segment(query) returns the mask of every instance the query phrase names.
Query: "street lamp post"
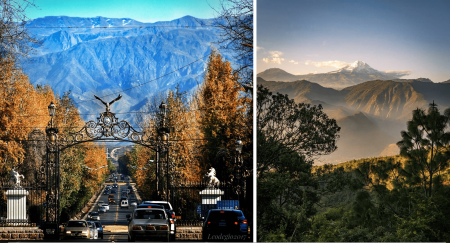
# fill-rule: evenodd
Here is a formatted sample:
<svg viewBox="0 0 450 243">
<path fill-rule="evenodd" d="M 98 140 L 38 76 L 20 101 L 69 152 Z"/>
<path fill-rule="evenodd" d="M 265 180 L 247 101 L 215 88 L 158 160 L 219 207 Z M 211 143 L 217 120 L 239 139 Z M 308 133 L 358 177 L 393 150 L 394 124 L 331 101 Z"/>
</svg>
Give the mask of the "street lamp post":
<svg viewBox="0 0 450 243">
<path fill-rule="evenodd" d="M 46 176 L 47 174 L 46 187 L 46 231 L 45 233 L 54 237 L 59 237 L 59 195 L 60 175 L 59 154 L 58 133 L 59 131 L 54 122 L 54 117 L 56 114 L 56 106 L 52 101 L 48 107 L 49 117 L 50 115 L 51 119 L 47 126 L 45 131 L 47 136 L 47 155 Z"/>
<path fill-rule="evenodd" d="M 161 116 L 162 116 L 161 126 L 158 132 L 160 144 L 159 142 L 159 147 L 162 151 L 162 147 L 164 147 L 164 151 L 166 154 L 166 160 L 167 164 L 166 171 L 167 184 L 166 195 L 166 200 L 169 201 L 169 171 L 169 135 L 170 131 L 168 127 L 166 127 L 166 122 L 165 122 L 167 111 L 167 104 L 163 101 L 162 101 L 159 107 Z"/>
<path fill-rule="evenodd" d="M 238 201 L 240 201 L 240 195 L 242 190 L 241 187 L 241 170 L 242 164 L 240 156 L 242 151 L 243 146 L 243 142 L 240 139 L 235 142 L 236 153 L 236 157 L 235 161 L 236 171 L 237 187 Z"/>
</svg>

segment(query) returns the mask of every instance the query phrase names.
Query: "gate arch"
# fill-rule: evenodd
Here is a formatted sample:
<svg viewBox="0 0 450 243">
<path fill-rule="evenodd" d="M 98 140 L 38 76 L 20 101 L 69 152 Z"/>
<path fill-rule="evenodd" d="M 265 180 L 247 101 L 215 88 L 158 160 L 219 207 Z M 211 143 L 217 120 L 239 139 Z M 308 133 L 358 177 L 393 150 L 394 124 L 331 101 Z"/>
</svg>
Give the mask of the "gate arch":
<svg viewBox="0 0 450 243">
<path fill-rule="evenodd" d="M 51 118 L 45 130 L 46 134 L 45 139 L 47 151 L 46 161 L 46 165 L 41 166 L 42 182 L 46 184 L 46 224 L 44 233 L 49 237 L 59 235 L 59 225 L 60 221 L 59 208 L 59 201 L 60 193 L 59 189 L 60 181 L 60 155 L 61 151 L 76 145 L 88 142 L 101 141 L 129 142 L 149 148 L 156 152 L 157 168 L 157 175 L 159 171 L 160 152 L 166 152 L 168 158 L 169 154 L 169 135 L 170 129 L 165 126 L 165 119 L 167 106 L 163 101 L 159 107 L 162 114 L 162 123 L 158 129 L 156 138 L 144 132 L 140 132 L 133 128 L 130 123 L 124 120 L 119 121 L 115 113 L 110 112 L 110 108 L 111 104 L 119 100 L 122 96 L 120 95 L 115 99 L 110 102 L 106 102 L 94 95 L 99 100 L 106 106 L 106 111 L 99 114 L 96 121 L 88 121 L 79 131 L 60 135 L 58 127 L 55 126 L 53 119 L 56 111 L 56 107 L 52 101 L 48 108 Z M 157 189 L 159 186 L 159 176 L 157 176 Z M 169 180 L 167 180 L 167 190 L 169 190 Z"/>
</svg>

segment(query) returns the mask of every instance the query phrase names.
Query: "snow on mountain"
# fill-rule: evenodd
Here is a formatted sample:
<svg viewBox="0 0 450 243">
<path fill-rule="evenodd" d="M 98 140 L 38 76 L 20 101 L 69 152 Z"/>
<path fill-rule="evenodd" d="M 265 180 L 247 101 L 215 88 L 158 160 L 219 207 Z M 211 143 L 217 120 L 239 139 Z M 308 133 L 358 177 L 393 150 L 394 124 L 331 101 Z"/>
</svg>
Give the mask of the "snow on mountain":
<svg viewBox="0 0 450 243">
<path fill-rule="evenodd" d="M 364 62 L 358 60 L 336 71 L 329 72 L 332 73 L 356 73 L 371 74 L 375 74 L 382 73 L 379 71 L 374 69 Z"/>
<path fill-rule="evenodd" d="M 182 90 L 189 91 L 198 86 L 202 81 L 211 46 L 218 40 L 219 28 L 201 27 L 201 22 L 208 24 L 213 20 L 197 19 L 191 16 L 186 16 L 176 20 L 151 23 L 144 23 L 128 18 L 108 18 L 104 17 L 86 18 L 59 16 L 49 16 L 30 21 L 27 25 L 31 33 L 43 41 L 43 46 L 28 61 L 23 63 L 23 68 L 33 84 L 49 85 L 60 95 L 71 90 L 71 94 L 81 113 L 92 114 L 102 111 L 104 107 L 96 101 L 82 102 L 93 99 L 93 95 L 101 96 L 118 92 L 124 97 L 112 107 L 113 112 L 126 112 L 139 110 L 156 94 L 175 88 L 178 83 Z M 224 51 L 223 56 L 229 60 L 233 60 L 229 54 Z M 92 116 L 84 119 L 94 119 Z M 193 62 L 201 58 L 201 61 Z"/>
</svg>

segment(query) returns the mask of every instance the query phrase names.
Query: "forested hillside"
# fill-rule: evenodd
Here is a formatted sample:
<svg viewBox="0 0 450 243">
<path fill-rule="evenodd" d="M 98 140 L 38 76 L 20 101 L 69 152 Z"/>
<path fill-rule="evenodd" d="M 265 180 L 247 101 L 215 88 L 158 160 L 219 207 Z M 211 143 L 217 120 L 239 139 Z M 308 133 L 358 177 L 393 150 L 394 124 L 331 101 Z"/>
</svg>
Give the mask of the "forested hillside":
<svg viewBox="0 0 450 243">
<path fill-rule="evenodd" d="M 363 241 L 444 241 L 450 237 L 450 168 L 450 134 L 448 130 L 450 123 L 450 109 L 440 110 L 437 104 L 431 102 L 427 110 L 415 109 L 410 120 L 405 123 L 396 144 L 400 151 L 400 155 L 359 159 L 335 165 L 312 166 L 313 161 L 321 155 L 332 153 L 336 150 L 334 141 L 339 138 L 340 127 L 336 127 L 336 121 L 324 114 L 321 106 L 312 106 L 302 103 L 296 104 L 285 95 L 273 95 L 260 85 L 258 91 L 258 195 L 258 241 L 329 241 L 340 242 Z M 315 124 L 316 130 L 306 129 L 310 124 Z M 271 129 L 283 127 L 282 133 Z M 327 130 L 319 123 L 327 123 Z M 276 158 L 269 155 L 276 154 Z"/>
</svg>

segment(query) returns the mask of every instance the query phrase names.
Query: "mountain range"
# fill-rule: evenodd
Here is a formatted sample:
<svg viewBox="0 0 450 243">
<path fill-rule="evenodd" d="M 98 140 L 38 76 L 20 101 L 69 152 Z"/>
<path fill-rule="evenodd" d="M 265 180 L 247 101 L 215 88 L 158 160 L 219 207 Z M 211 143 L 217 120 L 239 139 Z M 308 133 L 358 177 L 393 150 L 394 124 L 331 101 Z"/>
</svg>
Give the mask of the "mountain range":
<svg viewBox="0 0 450 243">
<path fill-rule="evenodd" d="M 412 118 L 412 110 L 419 108 L 426 109 L 430 103 L 435 102 L 442 111 L 450 106 L 450 83 L 442 83 L 424 82 L 416 80 L 399 82 L 391 80 L 378 80 L 368 81 L 339 90 L 328 88 L 316 83 L 305 80 L 300 80 L 291 82 L 271 81 L 266 81 L 258 76 L 257 84 L 268 88 L 272 92 L 286 94 L 297 102 L 309 103 L 315 105 L 321 104 L 325 113 L 330 117 L 336 119 L 337 123 L 341 127 L 340 138 L 337 143 L 338 148 L 334 153 L 320 158 L 316 163 L 338 163 L 363 157 L 369 157 L 393 155 L 399 151 L 393 144 L 401 140 L 400 131 L 406 129 L 406 122 Z"/>
<path fill-rule="evenodd" d="M 48 85 L 59 95 L 71 90 L 71 96 L 82 114 L 95 114 L 104 110 L 103 104 L 94 99 L 94 95 L 102 97 L 107 101 L 114 99 L 120 92 L 123 98 L 112 106 L 112 112 L 131 112 L 140 110 L 156 94 L 165 92 L 179 85 L 182 91 L 190 91 L 196 88 L 202 81 L 211 47 L 218 39 L 219 29 L 210 26 L 213 20 L 209 19 L 199 19 L 189 16 L 178 19 L 153 23 L 144 23 L 128 18 L 108 18 L 104 17 L 86 18 L 59 16 L 50 16 L 32 20 L 27 23 L 28 30 L 37 38 L 41 40 L 43 44 L 31 57 L 21 65 L 33 84 Z M 133 118 L 132 114 L 126 114 L 120 118 Z M 232 60 L 227 53 L 222 53 L 225 58 Z M 82 117 L 86 119 L 94 119 L 94 115 Z"/>
<path fill-rule="evenodd" d="M 257 74 L 257 76 L 269 81 L 287 81 L 306 80 L 317 83 L 324 87 L 328 87 L 336 89 L 341 89 L 367 81 L 374 80 L 391 80 L 399 82 L 406 82 L 411 80 L 400 79 L 400 77 L 407 75 L 408 71 L 395 72 L 385 71 L 378 71 L 366 63 L 361 61 L 356 61 L 337 70 L 326 73 L 295 75 L 289 73 L 281 69 L 275 68 L 271 68 Z M 426 82 L 431 82 L 431 80 L 422 78 L 420 79 L 414 79 L 414 80 Z"/>
</svg>

